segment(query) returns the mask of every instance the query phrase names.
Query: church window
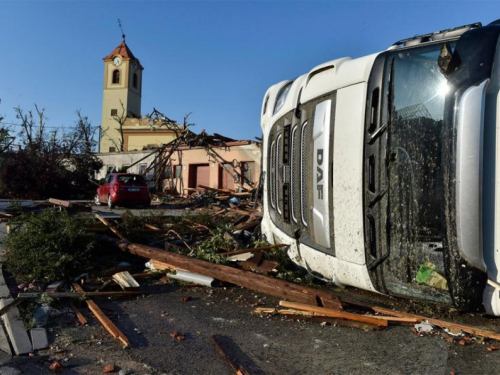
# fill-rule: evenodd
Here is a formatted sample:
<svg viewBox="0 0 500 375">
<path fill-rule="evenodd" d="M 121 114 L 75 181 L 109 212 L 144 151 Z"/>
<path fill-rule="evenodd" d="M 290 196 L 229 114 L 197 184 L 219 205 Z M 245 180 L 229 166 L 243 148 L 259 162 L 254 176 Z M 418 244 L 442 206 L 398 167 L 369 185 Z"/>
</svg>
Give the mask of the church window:
<svg viewBox="0 0 500 375">
<path fill-rule="evenodd" d="M 138 87 L 138 77 L 137 73 L 134 73 L 133 78 L 133 87 L 137 89 Z"/>
<path fill-rule="evenodd" d="M 118 115 L 117 110 L 118 109 L 111 109 L 111 116 L 117 116 Z"/>
<path fill-rule="evenodd" d="M 117 84 L 120 83 L 120 71 L 117 69 L 116 68 L 113 72 L 112 78 L 112 82 L 113 84 Z"/>
</svg>

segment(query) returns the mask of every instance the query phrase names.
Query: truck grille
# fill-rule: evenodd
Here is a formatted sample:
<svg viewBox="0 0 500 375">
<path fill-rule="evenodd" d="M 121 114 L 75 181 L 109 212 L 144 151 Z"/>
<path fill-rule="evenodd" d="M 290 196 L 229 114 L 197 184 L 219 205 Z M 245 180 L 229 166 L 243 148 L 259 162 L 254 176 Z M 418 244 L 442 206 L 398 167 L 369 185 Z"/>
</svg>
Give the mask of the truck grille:
<svg viewBox="0 0 500 375">
<path fill-rule="evenodd" d="M 308 125 L 306 121 L 301 130 L 301 140 L 300 163 L 300 175 L 301 197 L 300 201 L 301 211 L 301 218 L 302 222 L 306 227 L 308 224 L 307 219 L 308 215 L 307 198 L 307 180 L 306 178 L 308 161 L 307 158 L 308 153 L 307 130 Z"/>
</svg>

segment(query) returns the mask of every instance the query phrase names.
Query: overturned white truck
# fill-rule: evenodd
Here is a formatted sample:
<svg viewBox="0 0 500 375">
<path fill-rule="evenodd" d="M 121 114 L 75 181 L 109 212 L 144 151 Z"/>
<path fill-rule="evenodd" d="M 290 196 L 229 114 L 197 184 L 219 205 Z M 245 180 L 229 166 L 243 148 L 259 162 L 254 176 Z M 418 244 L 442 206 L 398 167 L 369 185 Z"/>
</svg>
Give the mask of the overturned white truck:
<svg viewBox="0 0 500 375">
<path fill-rule="evenodd" d="M 392 295 L 450 303 L 462 310 L 485 308 L 488 313 L 500 316 L 500 290 L 493 285 L 500 282 L 500 20 L 485 26 L 477 23 L 402 40 L 382 52 L 356 59 L 342 58 L 322 64 L 292 81 L 281 82 L 269 88 L 263 100 L 261 123 L 264 135 L 263 168 L 265 172 L 263 232 L 269 242 L 291 244 L 288 253 L 291 259 L 317 277 L 336 283 Z"/>
</svg>

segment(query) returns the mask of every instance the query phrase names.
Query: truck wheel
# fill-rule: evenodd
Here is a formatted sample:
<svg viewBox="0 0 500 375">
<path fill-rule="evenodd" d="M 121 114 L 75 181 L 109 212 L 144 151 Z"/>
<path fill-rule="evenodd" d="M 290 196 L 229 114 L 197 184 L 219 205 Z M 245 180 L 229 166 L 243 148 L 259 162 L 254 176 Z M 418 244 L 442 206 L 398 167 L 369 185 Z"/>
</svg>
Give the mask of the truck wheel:
<svg viewBox="0 0 500 375">
<path fill-rule="evenodd" d="M 115 205 L 112 201 L 110 194 L 108 197 L 108 206 L 111 210 L 112 209 L 116 206 Z"/>
</svg>

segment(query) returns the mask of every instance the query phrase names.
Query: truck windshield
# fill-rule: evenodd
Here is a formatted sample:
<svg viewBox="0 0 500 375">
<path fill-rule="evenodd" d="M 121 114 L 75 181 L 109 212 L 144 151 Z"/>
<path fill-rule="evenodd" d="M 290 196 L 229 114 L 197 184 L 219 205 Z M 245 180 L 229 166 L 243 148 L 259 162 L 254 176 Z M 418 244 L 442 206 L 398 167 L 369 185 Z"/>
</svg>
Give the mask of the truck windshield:
<svg viewBox="0 0 500 375">
<path fill-rule="evenodd" d="M 437 62 L 440 53 L 441 45 L 437 44 L 424 47 L 397 51 L 388 55 L 384 78 L 386 95 L 384 95 L 386 112 L 386 119 L 390 114 L 388 145 L 389 206 L 392 232 L 391 247 L 395 246 L 404 251 L 405 244 L 410 247 L 416 242 L 441 241 L 441 217 L 443 194 L 442 184 L 441 155 L 442 140 L 441 131 L 443 125 L 445 96 L 448 89 L 446 77 L 441 73 Z"/>
</svg>

